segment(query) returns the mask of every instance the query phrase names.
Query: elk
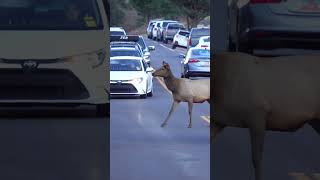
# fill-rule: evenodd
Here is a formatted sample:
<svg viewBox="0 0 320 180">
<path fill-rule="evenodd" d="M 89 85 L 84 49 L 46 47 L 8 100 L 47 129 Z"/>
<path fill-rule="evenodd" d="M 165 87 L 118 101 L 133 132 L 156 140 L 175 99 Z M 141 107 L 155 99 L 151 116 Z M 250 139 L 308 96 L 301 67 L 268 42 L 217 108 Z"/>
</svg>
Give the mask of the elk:
<svg viewBox="0 0 320 180">
<path fill-rule="evenodd" d="M 192 113 L 193 103 L 202 103 L 206 101 L 210 103 L 210 79 L 191 80 L 184 78 L 175 78 L 170 68 L 169 64 L 163 61 L 163 66 L 151 74 L 156 77 L 156 76 L 163 77 L 166 86 L 172 93 L 173 98 L 173 102 L 169 113 L 164 121 L 161 126 L 162 127 L 166 126 L 170 117 L 175 110 L 178 106 L 180 102 L 188 102 L 189 119 L 189 123 L 188 128 L 192 128 Z"/>
<path fill-rule="evenodd" d="M 270 58 L 253 56 L 248 54 L 236 52 L 234 53 L 227 52 L 213 54 L 214 62 L 213 87 L 214 117 L 211 123 L 211 139 L 213 143 L 215 137 L 226 127 L 233 127 L 248 128 L 251 140 L 251 151 L 256 180 L 262 180 L 262 165 L 264 137 L 267 130 L 276 131 L 292 132 L 296 131 L 307 123 L 309 124 L 320 134 L 320 68 L 320 56 L 310 55 L 289 56 L 275 57 Z"/>
</svg>

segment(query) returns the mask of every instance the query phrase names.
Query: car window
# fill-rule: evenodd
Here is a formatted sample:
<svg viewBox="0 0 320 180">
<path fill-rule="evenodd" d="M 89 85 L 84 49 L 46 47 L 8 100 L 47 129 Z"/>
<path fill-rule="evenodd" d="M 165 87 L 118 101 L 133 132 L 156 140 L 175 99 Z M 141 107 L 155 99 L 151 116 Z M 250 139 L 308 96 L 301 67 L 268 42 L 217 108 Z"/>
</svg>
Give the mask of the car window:
<svg viewBox="0 0 320 180">
<path fill-rule="evenodd" d="M 209 36 L 210 34 L 210 29 L 206 28 L 202 29 L 193 29 L 191 33 L 191 36 L 194 37 Z"/>
<path fill-rule="evenodd" d="M 157 23 L 157 27 L 160 27 L 160 23 Z"/>
<path fill-rule="evenodd" d="M 210 50 L 206 49 L 193 49 L 191 53 L 191 56 L 194 57 L 209 57 L 210 55 Z"/>
<path fill-rule="evenodd" d="M 135 50 L 123 49 L 111 49 L 110 53 L 110 57 L 121 56 L 128 56 L 141 57 L 141 53 L 140 55 L 139 51 Z"/>
<path fill-rule="evenodd" d="M 166 27 L 169 23 L 173 23 L 169 21 L 165 21 L 164 23 L 163 21 L 162 27 Z"/>
<path fill-rule="evenodd" d="M 182 29 L 185 27 L 181 24 L 169 24 L 168 27 L 168 29 Z"/>
<path fill-rule="evenodd" d="M 99 9 L 96 0 L 61 0 L 57 1 L 51 0 L 0 0 L 0 29 L 11 30 L 21 30 L 25 29 L 32 30 L 76 30 L 99 29 L 103 28 L 102 20 L 101 19 Z"/>
<path fill-rule="evenodd" d="M 203 41 L 206 42 L 210 42 L 210 37 L 206 37 L 208 38 L 203 38 Z"/>
<path fill-rule="evenodd" d="M 142 67 L 140 61 L 138 60 L 111 60 L 110 63 L 110 71 L 142 71 Z"/>
<path fill-rule="evenodd" d="M 138 41 L 138 44 L 141 46 L 142 50 L 146 49 L 146 46 L 141 36 Z"/>
<path fill-rule="evenodd" d="M 121 35 L 119 36 L 124 35 L 126 34 L 122 31 L 110 31 L 110 35 L 117 36 Z"/>
</svg>

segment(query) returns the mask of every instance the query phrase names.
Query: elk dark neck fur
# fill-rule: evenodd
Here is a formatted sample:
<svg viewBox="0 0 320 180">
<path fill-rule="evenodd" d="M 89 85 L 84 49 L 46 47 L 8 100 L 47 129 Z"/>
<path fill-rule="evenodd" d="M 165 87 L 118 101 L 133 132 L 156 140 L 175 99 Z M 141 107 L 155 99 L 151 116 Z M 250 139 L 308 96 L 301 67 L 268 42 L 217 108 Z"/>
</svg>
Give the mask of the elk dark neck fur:
<svg viewBox="0 0 320 180">
<path fill-rule="evenodd" d="M 165 79 L 164 80 L 167 87 L 171 92 L 172 90 L 172 93 L 177 91 L 177 85 L 178 87 L 177 81 L 179 80 L 175 77 L 174 76 L 172 72 L 171 73 L 171 69 L 168 73 L 168 76 L 163 78 Z"/>
</svg>

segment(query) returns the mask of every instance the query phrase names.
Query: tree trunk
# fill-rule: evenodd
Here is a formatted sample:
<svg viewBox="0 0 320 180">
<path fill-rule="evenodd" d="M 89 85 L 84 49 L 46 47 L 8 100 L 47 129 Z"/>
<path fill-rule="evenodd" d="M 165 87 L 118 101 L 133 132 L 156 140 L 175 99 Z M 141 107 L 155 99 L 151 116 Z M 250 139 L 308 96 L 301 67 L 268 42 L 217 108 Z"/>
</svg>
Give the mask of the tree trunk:
<svg viewBox="0 0 320 180">
<path fill-rule="evenodd" d="M 189 17 L 187 15 L 187 27 L 190 32 L 190 26 Z"/>
</svg>

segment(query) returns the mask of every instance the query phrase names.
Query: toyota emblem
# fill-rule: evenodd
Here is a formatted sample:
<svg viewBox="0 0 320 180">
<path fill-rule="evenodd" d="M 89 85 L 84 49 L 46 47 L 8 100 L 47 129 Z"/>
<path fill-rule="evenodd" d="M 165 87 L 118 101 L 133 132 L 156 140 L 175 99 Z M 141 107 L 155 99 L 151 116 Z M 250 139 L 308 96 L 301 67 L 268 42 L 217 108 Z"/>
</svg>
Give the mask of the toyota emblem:
<svg viewBox="0 0 320 180">
<path fill-rule="evenodd" d="M 28 60 L 26 62 L 25 60 L 22 64 L 23 69 L 28 70 L 32 70 L 37 68 L 38 64 L 36 61 Z"/>
</svg>

